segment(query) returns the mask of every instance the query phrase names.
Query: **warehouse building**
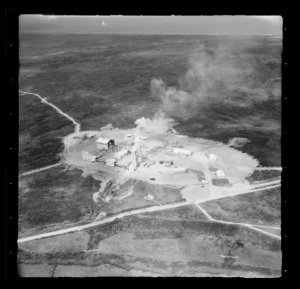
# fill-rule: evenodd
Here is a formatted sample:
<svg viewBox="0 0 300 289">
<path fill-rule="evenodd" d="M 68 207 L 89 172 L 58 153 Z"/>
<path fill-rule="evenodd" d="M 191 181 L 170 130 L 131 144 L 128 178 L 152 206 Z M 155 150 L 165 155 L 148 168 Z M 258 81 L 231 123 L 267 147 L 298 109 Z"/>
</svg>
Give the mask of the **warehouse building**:
<svg viewBox="0 0 300 289">
<path fill-rule="evenodd" d="M 83 160 L 89 161 L 92 162 L 96 162 L 96 161 L 100 154 L 99 155 L 99 151 L 90 152 L 84 151 L 82 151 L 82 156 Z"/>
<path fill-rule="evenodd" d="M 106 164 L 107 166 L 111 166 L 114 167 L 116 163 L 115 159 L 106 159 Z"/>
<path fill-rule="evenodd" d="M 174 154 L 184 156 L 188 156 L 192 155 L 192 152 L 191 151 L 178 148 L 175 148 L 173 151 Z"/>
<path fill-rule="evenodd" d="M 119 151 L 114 155 L 114 156 L 116 160 L 120 160 L 126 156 L 128 155 L 128 151 L 127 149 L 123 149 Z"/>
<path fill-rule="evenodd" d="M 99 137 L 96 141 L 97 148 L 100 149 L 108 149 L 113 148 L 115 144 L 114 140 L 110 139 L 103 138 Z"/>
</svg>

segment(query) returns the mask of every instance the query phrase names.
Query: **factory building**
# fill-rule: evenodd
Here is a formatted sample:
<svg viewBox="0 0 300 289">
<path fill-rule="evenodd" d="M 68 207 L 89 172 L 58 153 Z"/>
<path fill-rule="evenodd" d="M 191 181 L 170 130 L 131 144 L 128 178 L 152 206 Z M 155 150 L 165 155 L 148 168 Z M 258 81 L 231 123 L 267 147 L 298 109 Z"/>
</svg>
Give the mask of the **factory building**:
<svg viewBox="0 0 300 289">
<path fill-rule="evenodd" d="M 83 160 L 89 161 L 91 162 L 95 162 L 99 156 L 99 153 L 93 152 L 82 151 L 82 156 Z"/>
<path fill-rule="evenodd" d="M 217 177 L 221 177 L 219 178 L 225 177 L 225 174 L 223 170 L 217 170 L 216 173 Z"/>
<path fill-rule="evenodd" d="M 107 166 L 111 166 L 114 167 L 116 163 L 115 159 L 106 159 L 106 164 Z"/>
<path fill-rule="evenodd" d="M 118 150 L 124 150 L 122 149 L 130 150 L 132 147 L 132 143 L 129 141 L 121 141 L 117 143 Z"/>
<path fill-rule="evenodd" d="M 108 149 L 113 148 L 115 144 L 114 140 L 110 139 L 102 138 L 101 137 L 96 140 L 96 144 L 98 149 Z"/>
<path fill-rule="evenodd" d="M 184 156 L 188 156 L 192 155 L 192 152 L 191 151 L 178 148 L 175 148 L 173 151 L 174 154 Z"/>
<path fill-rule="evenodd" d="M 128 151 L 127 149 L 123 149 L 119 151 L 114 155 L 114 156 L 116 160 L 120 160 L 126 156 L 128 155 Z"/>
</svg>

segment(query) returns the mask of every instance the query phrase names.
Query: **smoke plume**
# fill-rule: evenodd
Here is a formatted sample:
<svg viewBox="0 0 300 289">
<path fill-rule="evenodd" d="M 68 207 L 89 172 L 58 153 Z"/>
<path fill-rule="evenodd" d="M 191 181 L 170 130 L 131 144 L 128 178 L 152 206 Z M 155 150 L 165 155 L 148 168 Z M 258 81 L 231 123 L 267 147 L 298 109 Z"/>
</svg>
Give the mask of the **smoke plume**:
<svg viewBox="0 0 300 289">
<path fill-rule="evenodd" d="M 156 113 L 152 119 L 142 117 L 142 118 L 136 120 L 135 123 L 137 125 L 137 129 L 139 129 L 144 130 L 148 132 L 158 133 L 165 133 L 167 132 L 176 125 L 175 121 L 171 118 L 166 116 L 164 112 L 160 111 Z"/>
<path fill-rule="evenodd" d="M 258 85 L 259 80 L 255 79 L 255 75 L 260 59 L 255 58 L 251 53 L 247 53 L 247 49 L 239 45 L 225 45 L 211 49 L 202 46 L 199 51 L 190 58 L 189 64 L 189 68 L 185 75 L 179 79 L 177 87 L 168 87 L 161 79 L 152 79 L 150 87 L 152 96 L 161 100 L 162 104 L 162 110 L 169 116 L 175 116 L 185 120 L 196 115 L 203 104 L 219 102 L 242 106 L 251 104 L 255 101 L 267 100 L 269 96 L 269 91 L 260 82 Z"/>
</svg>

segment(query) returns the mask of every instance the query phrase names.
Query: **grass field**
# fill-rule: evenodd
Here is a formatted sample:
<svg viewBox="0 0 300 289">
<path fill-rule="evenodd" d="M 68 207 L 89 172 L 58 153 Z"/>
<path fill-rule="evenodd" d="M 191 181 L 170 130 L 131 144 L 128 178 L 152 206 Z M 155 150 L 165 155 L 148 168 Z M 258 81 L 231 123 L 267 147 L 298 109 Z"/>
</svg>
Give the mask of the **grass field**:
<svg viewBox="0 0 300 289">
<path fill-rule="evenodd" d="M 31 170 L 57 163 L 60 159 L 59 153 L 61 153 L 63 149 L 62 137 L 74 131 L 73 125 L 66 119 L 50 107 L 40 102 L 40 101 L 37 97 L 30 95 L 21 95 L 19 98 L 19 172 L 20 174 Z"/>
<path fill-rule="evenodd" d="M 251 224 L 275 226 L 280 227 L 281 225 L 281 189 L 279 186 L 278 188 L 274 188 L 263 191 L 255 192 L 238 196 L 221 199 L 207 202 L 201 205 L 210 215 L 216 219 L 226 221 L 250 223 Z"/>
<path fill-rule="evenodd" d="M 19 255 L 19 263 L 30 265 L 45 262 L 50 266 L 56 265 L 58 269 L 54 275 L 61 276 L 92 276 L 96 274 L 100 276 L 119 275 L 124 276 L 132 274 L 132 270 L 167 276 L 194 276 L 198 274 L 206 275 L 249 276 L 254 275 L 260 277 L 274 277 L 280 275 L 281 254 L 280 241 L 239 226 L 210 223 L 201 213 L 197 212 L 195 207 L 187 207 L 163 211 L 159 213 L 148 213 L 130 217 L 90 229 L 85 232 L 70 234 L 52 238 L 42 239 L 30 245 L 21 244 Z M 72 239 L 72 245 L 66 253 L 64 243 Z M 108 265 L 112 266 L 110 274 L 106 269 Z M 226 256 L 238 256 L 238 258 L 231 258 Z M 88 244 L 86 237 L 88 233 L 89 237 Z M 42 251 L 42 246 L 48 249 Z M 89 251 L 82 251 L 84 247 Z"/>
<path fill-rule="evenodd" d="M 275 170 L 265 171 L 259 171 L 257 170 L 253 172 L 253 174 L 246 178 L 250 183 L 262 181 L 276 179 L 276 178 L 281 177 L 282 172 L 280 171 Z"/>
<path fill-rule="evenodd" d="M 82 177 L 82 172 L 78 170 L 70 170 L 64 171 L 62 167 L 57 167 L 31 175 L 22 177 L 19 182 L 19 232 L 21 235 L 34 230 L 40 230 L 54 224 L 73 223 L 83 221 L 87 221 L 98 213 L 102 206 L 94 204 L 92 197 L 93 193 L 99 189 L 99 181 L 94 180 L 91 176 L 87 177 Z"/>
<path fill-rule="evenodd" d="M 121 188 L 128 185 L 133 187 L 133 193 L 127 197 L 121 200 L 113 199 L 107 204 L 100 200 L 97 204 L 93 200 L 93 194 L 99 190 L 101 181 L 96 180 L 91 176 L 83 177 L 81 170 L 76 169 L 70 170 L 64 170 L 63 166 L 26 176 L 21 177 L 19 181 L 19 230 L 20 236 L 62 228 L 68 227 L 78 223 L 93 221 L 100 212 L 106 212 L 107 216 L 139 208 L 152 206 L 158 204 L 152 201 L 147 201 L 144 197 L 151 193 L 154 197 L 154 199 L 162 204 L 181 201 L 182 197 L 179 190 L 158 185 L 152 185 L 144 182 L 129 179 Z"/>
</svg>

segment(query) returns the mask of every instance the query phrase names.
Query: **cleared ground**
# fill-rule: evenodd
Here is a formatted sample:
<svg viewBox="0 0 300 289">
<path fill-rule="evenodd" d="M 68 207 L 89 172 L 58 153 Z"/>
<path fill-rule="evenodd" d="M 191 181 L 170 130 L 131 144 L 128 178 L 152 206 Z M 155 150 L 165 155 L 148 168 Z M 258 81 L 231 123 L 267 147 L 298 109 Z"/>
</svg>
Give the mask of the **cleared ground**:
<svg viewBox="0 0 300 289">
<path fill-rule="evenodd" d="M 217 161 L 214 161 L 213 166 L 224 171 L 231 185 L 247 185 L 245 178 L 253 172 L 258 163 L 254 158 L 237 150 L 220 143 L 202 139 L 194 139 L 182 136 L 167 133 L 161 134 L 156 134 L 144 128 L 140 129 L 121 130 L 116 128 L 116 129 L 103 130 L 99 132 L 84 132 L 69 134 L 64 140 L 65 146 L 64 161 L 67 165 L 74 166 L 82 170 L 85 175 L 92 175 L 95 179 L 124 178 L 136 179 L 145 182 L 156 185 L 170 185 L 179 188 L 183 197 L 188 200 L 199 200 L 211 198 L 221 193 L 217 186 L 211 187 L 215 184 L 209 180 L 214 176 L 213 172 L 209 171 L 210 162 L 208 158 L 208 153 L 213 153 L 217 155 Z M 147 163 L 147 159 L 157 162 L 147 167 L 142 164 L 134 171 L 118 168 L 109 167 L 100 162 L 91 163 L 82 159 L 81 151 L 96 149 L 96 139 L 99 137 L 114 139 L 117 143 L 125 140 L 127 135 L 135 135 L 138 133 L 139 137 L 139 144 Z M 172 154 L 173 148 L 166 146 L 170 143 L 175 143 L 194 153 L 190 156 L 177 156 Z M 190 169 L 186 173 L 174 174 L 173 169 L 182 167 Z M 80 139 L 81 135 L 89 133 L 97 134 L 94 138 L 87 140 Z M 162 159 L 175 162 L 171 167 L 166 167 L 159 163 Z M 201 187 L 200 183 L 202 179 L 206 179 L 210 182 L 210 186 Z M 113 153 L 109 153 L 104 159 L 113 157 Z M 147 137 L 147 141 L 142 139 Z"/>
</svg>

